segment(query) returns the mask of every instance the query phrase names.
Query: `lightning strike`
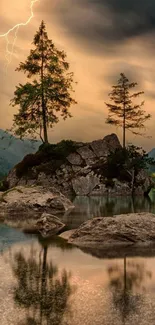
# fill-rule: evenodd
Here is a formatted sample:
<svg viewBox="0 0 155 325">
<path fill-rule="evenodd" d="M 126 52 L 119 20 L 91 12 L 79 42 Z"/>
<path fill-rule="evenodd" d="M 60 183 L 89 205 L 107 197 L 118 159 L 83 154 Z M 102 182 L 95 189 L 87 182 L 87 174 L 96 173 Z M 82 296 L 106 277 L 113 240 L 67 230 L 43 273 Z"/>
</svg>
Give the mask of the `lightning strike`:
<svg viewBox="0 0 155 325">
<path fill-rule="evenodd" d="M 34 16 L 33 7 L 35 3 L 39 1 L 40 0 L 31 0 L 30 9 L 30 15 L 26 22 L 19 23 L 15 25 L 11 28 L 5 33 L 4 34 L 0 34 L 0 38 L 5 38 L 6 40 L 6 53 L 5 57 L 7 62 L 6 61 L 5 70 L 7 72 L 8 65 L 11 63 L 12 57 L 14 53 L 14 48 L 16 43 L 18 31 L 20 27 L 28 25 Z M 12 44 L 9 42 L 9 36 L 13 31 L 14 35 L 14 36 Z M 11 44 L 11 50 L 9 49 L 10 47 Z"/>
</svg>

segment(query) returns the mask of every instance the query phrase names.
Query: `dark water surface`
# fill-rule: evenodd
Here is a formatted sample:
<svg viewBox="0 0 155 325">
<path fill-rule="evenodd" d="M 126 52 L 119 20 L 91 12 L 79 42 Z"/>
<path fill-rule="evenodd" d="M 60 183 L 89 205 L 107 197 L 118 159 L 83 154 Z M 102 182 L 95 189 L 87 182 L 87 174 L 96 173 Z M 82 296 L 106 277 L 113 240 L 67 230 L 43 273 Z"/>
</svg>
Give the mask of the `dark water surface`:
<svg viewBox="0 0 155 325">
<path fill-rule="evenodd" d="M 76 197 L 73 201 L 75 208 L 69 215 L 64 216 L 64 222 L 68 224 L 69 228 L 77 228 L 80 224 L 89 219 L 93 217 L 106 216 L 110 216 L 120 214 L 131 213 L 144 212 L 148 212 L 155 213 L 155 192 L 152 191 L 148 197 L 110 197 L 109 198 L 103 197 Z"/>
<path fill-rule="evenodd" d="M 52 240 L 44 240 L 40 237 L 26 235 L 19 231 L 0 224 L 0 324 L 5 325 L 124 325 L 155 325 L 155 257 L 147 258 L 141 257 L 106 259 L 104 257 L 99 259 L 83 252 L 69 244 L 63 239 L 58 237 Z M 93 216 L 142 211 L 148 211 L 155 212 L 154 199 L 146 200 L 138 198 L 133 201 L 130 198 L 126 199 L 112 199 L 107 201 L 103 198 L 81 199 L 76 198 L 76 210 L 68 216 L 68 224 L 73 227 Z"/>
</svg>

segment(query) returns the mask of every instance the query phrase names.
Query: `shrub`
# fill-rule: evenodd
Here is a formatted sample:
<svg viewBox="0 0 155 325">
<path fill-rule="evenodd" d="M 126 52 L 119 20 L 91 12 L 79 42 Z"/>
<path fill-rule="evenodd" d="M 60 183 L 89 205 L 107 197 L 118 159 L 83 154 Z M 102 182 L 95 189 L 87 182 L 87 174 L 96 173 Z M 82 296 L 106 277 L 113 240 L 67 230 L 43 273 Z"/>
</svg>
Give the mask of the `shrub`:
<svg viewBox="0 0 155 325">
<path fill-rule="evenodd" d="M 43 153 L 44 155 L 48 156 L 53 159 L 64 160 L 70 153 L 75 152 L 76 148 L 76 143 L 74 141 L 70 140 L 63 140 L 57 144 L 43 144 L 39 147 L 39 151 Z"/>
<path fill-rule="evenodd" d="M 40 164 L 43 160 L 43 156 L 39 154 L 35 153 L 37 154 L 29 154 L 26 156 L 24 158 L 20 163 L 16 165 L 16 173 L 17 177 L 21 177 L 28 172 L 29 168 L 31 168 Z"/>
<path fill-rule="evenodd" d="M 93 167 L 96 171 L 96 173 L 101 174 L 105 179 L 106 177 L 109 181 L 113 178 L 117 178 L 121 181 L 125 181 L 129 182 L 131 181 L 133 176 L 132 172 L 134 169 L 134 175 L 136 176 L 140 170 L 145 169 L 147 169 L 149 164 L 155 164 L 155 160 L 154 162 L 153 159 L 149 158 L 148 156 L 142 148 L 136 147 L 132 145 L 131 145 L 126 148 L 118 148 L 113 152 L 110 153 L 107 158 L 106 161 L 101 162 Z"/>
<path fill-rule="evenodd" d="M 109 175 L 108 176 L 112 178 L 116 177 L 122 180 L 130 181 L 132 177 L 131 171 L 134 170 L 136 176 L 141 169 L 147 169 L 149 164 L 155 164 L 155 161 L 151 158 L 149 158 L 145 151 L 141 148 L 133 145 L 130 145 L 126 148 L 119 148 L 115 150 L 115 152 L 110 153 L 107 159 L 107 170 Z"/>
<path fill-rule="evenodd" d="M 38 166 L 38 172 L 39 170 L 39 166 L 43 163 L 49 163 L 50 161 L 50 166 L 52 166 L 51 171 L 51 172 L 56 170 L 63 163 L 68 155 L 76 150 L 76 143 L 70 140 L 62 140 L 60 143 L 56 144 L 43 144 L 39 147 L 39 151 L 38 152 L 34 154 L 30 154 L 24 157 L 24 158 L 20 163 L 16 165 L 16 174 L 19 178 L 27 174 L 30 169 L 35 166 Z"/>
</svg>

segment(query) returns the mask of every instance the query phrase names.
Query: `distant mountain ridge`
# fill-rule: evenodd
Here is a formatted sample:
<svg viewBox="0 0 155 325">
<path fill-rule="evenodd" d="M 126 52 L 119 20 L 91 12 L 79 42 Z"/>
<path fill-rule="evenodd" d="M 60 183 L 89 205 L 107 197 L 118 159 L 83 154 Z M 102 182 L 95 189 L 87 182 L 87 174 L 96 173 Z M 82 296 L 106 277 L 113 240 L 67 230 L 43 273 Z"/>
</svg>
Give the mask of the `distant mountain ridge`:
<svg viewBox="0 0 155 325">
<path fill-rule="evenodd" d="M 34 153 L 36 152 L 41 144 L 41 141 L 36 141 L 27 139 L 21 140 L 10 134 L 10 133 L 0 129 L 0 177 L 2 177 L 2 175 L 6 175 L 10 170 L 11 169 L 24 158 L 27 154 Z"/>
</svg>

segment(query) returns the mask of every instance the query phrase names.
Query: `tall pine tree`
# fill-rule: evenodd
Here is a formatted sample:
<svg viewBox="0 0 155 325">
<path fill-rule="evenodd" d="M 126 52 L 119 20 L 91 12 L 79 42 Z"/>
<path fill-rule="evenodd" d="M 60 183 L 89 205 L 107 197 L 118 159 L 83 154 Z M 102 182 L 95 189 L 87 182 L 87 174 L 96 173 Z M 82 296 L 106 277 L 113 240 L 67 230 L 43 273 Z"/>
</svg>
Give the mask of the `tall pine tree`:
<svg viewBox="0 0 155 325">
<path fill-rule="evenodd" d="M 125 149 L 126 141 L 126 130 L 131 130 L 133 134 L 143 135 L 137 130 L 144 129 L 144 125 L 145 121 L 149 119 L 152 115 L 146 113 L 143 109 L 144 101 L 139 104 L 134 104 L 133 99 L 139 96 L 145 92 L 132 93 L 132 89 L 138 84 L 135 82 L 129 82 L 125 74 L 121 73 L 117 85 L 112 86 L 112 90 L 109 94 L 110 99 L 112 103 L 105 103 L 109 110 L 109 114 L 106 123 L 120 127 L 122 127 L 123 131 L 123 146 Z"/>
<path fill-rule="evenodd" d="M 48 143 L 48 128 L 50 128 L 59 121 L 60 114 L 65 119 L 71 116 L 69 109 L 72 104 L 76 104 L 76 101 L 71 97 L 71 92 L 74 92 L 72 85 L 74 82 L 73 77 L 73 73 L 69 72 L 69 65 L 67 61 L 65 52 L 57 49 L 53 43 L 48 37 L 44 21 L 42 21 L 39 30 L 34 37 L 33 44 L 35 47 L 30 53 L 25 62 L 21 62 L 16 71 L 23 71 L 31 81 L 24 84 L 18 84 L 14 93 L 14 97 L 11 101 L 11 105 L 14 106 L 18 105 L 19 109 L 18 113 L 14 115 L 14 122 L 13 127 L 15 134 L 21 137 L 29 135 L 33 135 L 38 131 L 43 142 Z"/>
</svg>

